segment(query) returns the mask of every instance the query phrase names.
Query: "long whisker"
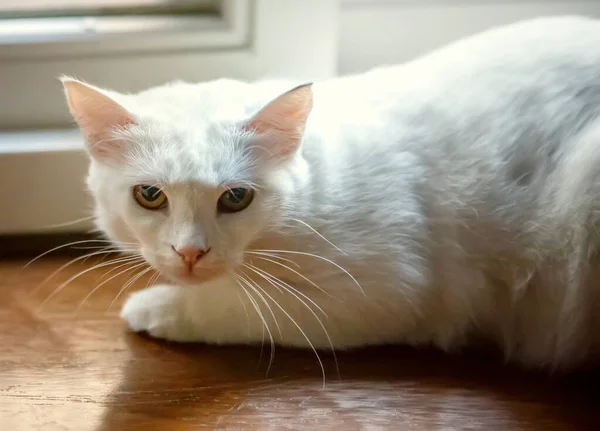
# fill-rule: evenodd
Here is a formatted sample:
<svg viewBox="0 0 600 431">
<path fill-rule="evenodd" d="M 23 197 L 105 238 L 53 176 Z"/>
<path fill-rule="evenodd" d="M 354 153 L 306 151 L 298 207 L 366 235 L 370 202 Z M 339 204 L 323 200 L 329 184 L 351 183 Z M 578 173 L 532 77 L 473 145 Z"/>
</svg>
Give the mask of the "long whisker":
<svg viewBox="0 0 600 431">
<path fill-rule="evenodd" d="M 281 292 L 281 288 L 294 296 L 296 296 L 294 292 L 302 296 L 317 308 L 326 318 L 328 317 L 324 310 L 316 303 L 309 297 L 303 293 L 299 290 L 275 276 L 251 264 L 244 263 L 243 265 L 257 274 L 262 278 L 268 281 L 273 280 L 278 286 L 273 283 L 271 283 L 274 287 L 278 288 Z"/>
<path fill-rule="evenodd" d="M 92 215 L 90 216 L 82 217 L 71 221 L 45 226 L 44 229 L 52 229 L 62 227 L 64 227 L 76 224 L 96 218 L 94 217 L 96 216 Z"/>
<path fill-rule="evenodd" d="M 149 267 L 142 272 L 137 275 L 131 280 L 127 282 L 127 288 L 131 286 L 144 275 L 151 271 L 156 271 L 151 266 L 147 266 Z M 113 302 L 117 300 L 119 296 L 118 294 L 113 301 Z M 149 279 L 147 283 L 150 281 Z"/>
<path fill-rule="evenodd" d="M 246 289 L 242 287 L 245 293 L 251 301 L 253 306 L 259 315 L 262 323 L 261 346 L 259 357 L 257 364 L 257 371 L 260 365 L 264 352 L 265 331 L 269 335 L 270 348 L 269 360 L 265 374 L 267 377 L 274 361 L 275 349 L 275 343 L 272 334 L 264 316 L 257 302 Z"/>
<path fill-rule="evenodd" d="M 280 260 L 286 262 L 292 263 L 294 265 L 298 268 L 300 268 L 300 265 L 296 262 L 290 259 L 285 258 L 277 255 L 276 254 L 261 252 L 257 252 L 253 250 L 246 250 L 245 252 L 246 254 L 262 256 L 266 256 L 271 258 Z"/>
<path fill-rule="evenodd" d="M 37 256 L 25 264 L 21 269 L 22 270 L 26 268 L 36 261 L 45 256 L 51 253 L 60 249 L 74 245 L 86 243 L 106 243 L 115 244 L 132 245 L 136 245 L 132 243 L 115 243 L 114 241 L 106 240 L 80 240 L 82 241 L 77 241 L 61 245 L 53 248 Z"/>
<path fill-rule="evenodd" d="M 123 262 L 120 258 L 112 261 L 102 263 L 91 267 L 71 277 L 65 282 L 60 285 L 56 288 L 51 293 L 37 308 L 39 310 L 49 301 L 61 291 L 65 287 L 70 283 L 76 279 L 83 275 L 99 268 Z M 137 257 L 134 259 L 138 259 Z"/>
<path fill-rule="evenodd" d="M 113 245 L 111 246 L 73 246 L 72 249 L 77 250 L 90 250 L 107 249 L 111 248 L 116 252 L 128 252 L 139 251 L 139 247 L 132 247 L 128 248 L 116 246 L 117 245 Z"/>
<path fill-rule="evenodd" d="M 262 323 L 261 328 L 261 344 L 258 361 L 257 362 L 257 371 L 260 367 L 260 366 L 264 352 L 265 342 L 265 335 L 267 332 L 265 329 L 266 327 L 264 323 Z M 268 370 L 269 372 L 272 360 L 272 359 L 274 355 L 274 345 L 272 342 L 270 351 L 271 353 L 270 357 L 271 356 L 267 369 L 266 375 L 268 375 Z M 236 279 L 237 284 L 243 289 L 244 289 L 240 284 Z M 236 278 L 238 277 L 236 274 Z M 248 294 L 248 292 L 244 293 Z"/>
<path fill-rule="evenodd" d="M 280 336 L 281 339 L 282 337 L 282 333 L 279 324 L 273 311 L 263 295 L 257 290 L 255 288 L 252 284 L 251 281 L 247 276 L 245 277 L 239 274 L 237 275 L 239 276 L 241 281 L 242 281 L 251 289 L 256 293 L 266 306 L 272 316 Z M 269 295 L 265 292 L 266 295 L 270 297 L 270 295 Z"/>
<path fill-rule="evenodd" d="M 113 306 L 121 295 L 140 278 L 154 268 L 150 267 L 143 269 L 139 272 L 133 275 L 129 281 L 125 283 L 123 287 L 119 291 L 115 297 L 111 302 L 105 313 L 109 314 Z M 134 269 L 148 265 L 144 262 L 141 264 L 137 265 Z"/>
<path fill-rule="evenodd" d="M 243 300 L 238 290 L 238 297 L 243 308 L 246 316 L 247 318 L 247 323 L 248 333 L 250 333 L 250 319 L 248 311 L 246 305 Z"/>
<path fill-rule="evenodd" d="M 269 336 L 270 342 L 270 357 L 269 362 L 266 373 L 268 375 L 274 360 L 275 350 L 275 342 L 269 327 L 257 302 L 252 296 L 244 287 L 240 282 L 240 278 L 238 274 L 234 274 L 236 279 L 236 282 L 248 298 L 251 304 L 257 313 L 263 325 L 263 330 L 265 330 Z M 264 331 L 263 333 L 263 345 L 264 343 Z M 261 347 L 261 357 L 262 355 L 262 345 Z"/>
<path fill-rule="evenodd" d="M 263 252 L 280 253 L 284 253 L 297 255 L 301 255 L 311 257 L 322 260 L 329 263 L 339 269 L 347 275 L 359 288 L 363 295 L 366 295 L 362 287 L 355 278 L 354 276 L 341 266 L 335 262 L 331 260 L 321 256 L 310 253 L 297 251 L 283 250 L 257 250 Z"/>
<path fill-rule="evenodd" d="M 276 301 L 263 289 L 256 283 L 256 288 L 260 289 L 264 293 L 271 299 L 274 303 L 288 318 L 296 327 L 306 340 L 309 345 L 315 354 L 321 368 L 323 380 L 323 388 L 325 388 L 326 376 L 325 368 L 323 363 L 318 352 L 303 329 L 300 326 L 282 306 Z"/>
<path fill-rule="evenodd" d="M 347 255 L 347 253 L 345 252 L 337 246 L 330 241 L 324 236 L 311 226 L 307 223 L 301 220 L 293 218 L 290 219 L 305 226 L 311 230 L 311 231 L 317 235 L 334 248 L 340 252 L 345 255 Z"/>
<path fill-rule="evenodd" d="M 105 256 L 102 256 L 101 261 L 103 261 L 108 256 L 111 254 L 114 254 L 118 252 L 110 246 L 106 246 L 108 247 L 101 247 L 96 250 L 99 251 L 95 254 L 94 252 L 87 253 L 81 263 L 85 263 L 87 260 L 95 255 L 101 255 L 103 254 Z"/>
<path fill-rule="evenodd" d="M 294 293 L 295 292 L 305 298 L 327 317 L 327 315 L 318 304 L 317 304 L 310 298 L 298 290 L 274 276 L 259 268 L 249 264 L 248 268 L 252 270 L 275 287 L 275 282 L 284 284 L 283 288 L 294 297 L 303 305 L 304 305 L 315 318 L 323 330 L 328 341 L 335 363 L 338 376 L 340 376 L 338 361 L 334 346 L 328 331 L 320 318 L 315 312 L 307 303 Z"/>
<path fill-rule="evenodd" d="M 91 253 L 75 258 L 64 264 L 48 276 L 31 291 L 28 295 L 33 295 L 50 280 L 62 271 L 68 267 L 74 264 L 79 261 L 84 261 L 90 257 L 105 254 L 111 254 L 113 251 L 100 251 Z M 114 259 L 108 262 L 116 263 L 121 261 L 121 259 L 128 259 L 133 257 L 127 256 Z"/>
<path fill-rule="evenodd" d="M 292 272 L 296 274 L 300 277 L 319 290 L 323 293 L 331 297 L 332 295 L 328 292 L 302 274 L 286 265 L 271 259 L 259 256 L 257 259 L 268 261 L 285 268 Z"/>
<path fill-rule="evenodd" d="M 284 294 L 284 290 L 278 286 L 273 286 L 280 292 L 278 293 Z M 246 266 L 251 264 L 249 264 L 244 262 L 243 261 L 242 266 Z"/>
<path fill-rule="evenodd" d="M 146 288 L 150 287 L 149 286 L 154 284 L 160 276 L 160 272 L 156 271 L 154 275 L 150 278 L 145 287 Z"/>
<path fill-rule="evenodd" d="M 75 310 L 74 314 L 77 315 L 81 308 L 90 297 L 104 285 L 120 275 L 132 270 L 138 267 L 138 265 L 135 265 L 135 261 L 131 262 L 127 262 L 119 265 L 115 268 L 114 268 L 109 272 L 112 272 L 117 269 L 121 268 L 124 266 L 128 266 L 123 270 L 118 272 L 104 281 L 99 284 L 88 293 L 83 299 Z M 134 265 L 133 267 L 130 265 Z"/>
<path fill-rule="evenodd" d="M 96 280 L 99 282 L 103 280 L 104 278 L 108 276 L 113 272 L 117 270 L 124 265 L 120 265 L 118 266 L 105 272 Z M 130 261 L 137 262 L 141 262 L 146 260 L 143 257 L 139 255 L 134 255 L 136 256 L 122 256 L 125 258 L 131 258 L 131 261 L 128 260 L 127 262 L 132 262 Z"/>
</svg>

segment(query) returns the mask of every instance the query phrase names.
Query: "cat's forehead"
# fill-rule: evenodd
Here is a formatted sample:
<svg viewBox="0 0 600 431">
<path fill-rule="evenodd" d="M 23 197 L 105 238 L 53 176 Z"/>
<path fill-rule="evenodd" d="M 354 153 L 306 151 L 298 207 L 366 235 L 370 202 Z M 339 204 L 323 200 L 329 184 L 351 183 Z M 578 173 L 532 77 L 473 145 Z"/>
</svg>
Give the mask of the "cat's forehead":
<svg viewBox="0 0 600 431">
<path fill-rule="evenodd" d="M 250 136 L 242 130 L 240 124 L 228 121 L 210 122 L 200 125 L 192 123 L 173 124 L 167 121 L 148 121 L 139 127 L 133 138 L 135 142 L 129 157 L 129 165 L 134 175 L 150 179 L 162 184 L 198 182 L 214 186 L 241 184 L 253 181 L 254 165 L 250 152 Z"/>
<path fill-rule="evenodd" d="M 203 84 L 176 83 L 151 89 L 134 96 L 132 108 L 140 120 L 140 125 L 131 130 L 131 138 L 136 144 L 129 162 L 135 172 L 164 183 L 174 183 L 196 181 L 214 185 L 243 183 L 253 181 L 252 175 L 253 163 L 249 153 L 250 136 L 243 129 L 243 124 L 260 105 L 249 84 L 223 79 Z"/>
<path fill-rule="evenodd" d="M 216 121 L 228 121 L 239 120 L 248 115 L 248 106 L 251 102 L 248 85 L 240 82 L 229 80 L 219 80 L 208 83 L 198 84 L 176 83 L 150 89 L 133 96 L 134 108 L 141 117 L 161 119 L 175 123 L 195 123 L 198 129 Z"/>
</svg>

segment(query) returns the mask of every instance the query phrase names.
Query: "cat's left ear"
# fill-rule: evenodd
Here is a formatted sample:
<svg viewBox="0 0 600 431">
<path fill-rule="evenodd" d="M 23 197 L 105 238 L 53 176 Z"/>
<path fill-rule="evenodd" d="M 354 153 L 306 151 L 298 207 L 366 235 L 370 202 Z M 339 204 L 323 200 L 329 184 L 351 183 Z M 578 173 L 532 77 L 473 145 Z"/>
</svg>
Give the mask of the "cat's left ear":
<svg viewBox="0 0 600 431">
<path fill-rule="evenodd" d="M 119 140 L 113 138 L 113 131 L 135 123 L 134 117 L 105 91 L 71 78 L 64 77 L 60 79 L 63 84 L 70 112 L 77 123 L 84 137 L 87 149 L 91 156 L 98 162 L 112 164 L 118 164 L 123 158 L 124 143 Z"/>
<path fill-rule="evenodd" d="M 259 148 L 266 152 L 261 156 L 278 161 L 285 160 L 295 153 L 301 142 L 307 120 L 313 105 L 312 83 L 308 83 L 297 87 L 279 96 L 264 107 L 250 119 L 245 128 L 250 131 L 261 135 Z"/>
</svg>

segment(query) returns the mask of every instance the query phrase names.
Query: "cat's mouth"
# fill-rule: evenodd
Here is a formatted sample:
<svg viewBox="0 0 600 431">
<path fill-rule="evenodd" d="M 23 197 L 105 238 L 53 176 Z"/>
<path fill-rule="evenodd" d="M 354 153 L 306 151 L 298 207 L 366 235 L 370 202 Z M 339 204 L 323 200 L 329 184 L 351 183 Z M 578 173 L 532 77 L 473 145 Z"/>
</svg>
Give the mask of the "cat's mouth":
<svg viewBox="0 0 600 431">
<path fill-rule="evenodd" d="M 197 286 L 198 285 L 210 281 L 223 275 L 228 272 L 228 267 L 225 261 L 214 256 L 208 256 L 200 261 L 196 264 L 190 266 L 189 263 L 179 259 L 174 259 L 169 255 L 162 255 L 153 253 L 149 250 L 142 250 L 142 254 L 148 264 L 149 264 L 161 274 L 176 284 Z"/>
<path fill-rule="evenodd" d="M 196 285 L 204 283 L 216 278 L 224 274 L 226 270 L 224 267 L 212 265 L 209 267 L 196 267 L 191 269 L 186 266 L 176 266 L 162 267 L 156 268 L 162 273 L 176 282 L 187 285 Z"/>
</svg>

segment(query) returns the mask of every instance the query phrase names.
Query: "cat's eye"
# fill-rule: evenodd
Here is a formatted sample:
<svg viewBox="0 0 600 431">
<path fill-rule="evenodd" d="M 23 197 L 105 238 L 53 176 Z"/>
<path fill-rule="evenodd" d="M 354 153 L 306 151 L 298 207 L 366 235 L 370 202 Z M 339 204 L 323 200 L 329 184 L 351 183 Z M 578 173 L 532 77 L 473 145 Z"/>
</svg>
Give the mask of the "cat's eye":
<svg viewBox="0 0 600 431">
<path fill-rule="evenodd" d="M 153 210 L 157 210 L 163 208 L 167 206 L 167 197 L 163 191 L 157 187 L 153 186 L 145 185 L 136 185 L 133 189 L 134 198 L 139 205 L 146 209 Z"/>
<path fill-rule="evenodd" d="M 253 190 L 244 188 L 232 188 L 223 193 L 219 198 L 217 208 L 220 213 L 230 213 L 242 211 L 249 206 L 253 199 L 254 195 Z"/>
</svg>

